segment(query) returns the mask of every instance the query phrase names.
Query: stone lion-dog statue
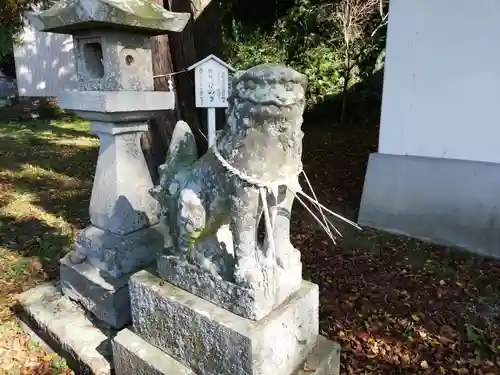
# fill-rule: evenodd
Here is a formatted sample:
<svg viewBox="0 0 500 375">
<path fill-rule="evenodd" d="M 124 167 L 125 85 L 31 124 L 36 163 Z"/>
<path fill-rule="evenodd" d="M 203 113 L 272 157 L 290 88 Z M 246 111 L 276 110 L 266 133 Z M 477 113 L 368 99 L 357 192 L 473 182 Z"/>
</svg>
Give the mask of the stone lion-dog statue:
<svg viewBox="0 0 500 375">
<path fill-rule="evenodd" d="M 290 243 L 290 215 L 294 196 L 287 186 L 298 185 L 298 177 L 302 170 L 302 117 L 305 106 L 306 77 L 290 68 L 272 64 L 263 64 L 233 75 L 231 95 L 228 99 L 227 122 L 218 135 L 215 146 L 199 159 L 193 134 L 186 122 L 177 122 L 165 163 L 159 169 L 161 182 L 150 192 L 161 204 L 163 218 L 170 229 L 172 246 L 159 265 L 159 272 L 163 278 L 206 299 L 216 302 L 245 317 L 257 319 L 301 287 L 301 255 Z M 264 215 L 268 219 L 264 239 L 261 221 Z"/>
</svg>

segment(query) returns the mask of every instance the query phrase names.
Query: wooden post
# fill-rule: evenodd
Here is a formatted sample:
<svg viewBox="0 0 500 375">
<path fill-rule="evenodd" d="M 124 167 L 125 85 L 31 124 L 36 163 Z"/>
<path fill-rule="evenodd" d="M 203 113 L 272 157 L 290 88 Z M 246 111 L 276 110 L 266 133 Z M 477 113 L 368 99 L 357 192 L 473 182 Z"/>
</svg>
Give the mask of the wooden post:
<svg viewBox="0 0 500 375">
<path fill-rule="evenodd" d="M 216 141 L 216 115 L 215 108 L 208 108 L 208 142 L 209 147 L 213 147 L 215 145 Z"/>
</svg>

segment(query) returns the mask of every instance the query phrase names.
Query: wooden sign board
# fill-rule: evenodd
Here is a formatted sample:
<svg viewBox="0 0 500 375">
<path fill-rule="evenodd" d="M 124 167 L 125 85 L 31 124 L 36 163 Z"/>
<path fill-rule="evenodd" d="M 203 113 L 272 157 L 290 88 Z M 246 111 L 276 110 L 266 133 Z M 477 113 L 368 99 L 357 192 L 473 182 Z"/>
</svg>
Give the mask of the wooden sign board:
<svg viewBox="0 0 500 375">
<path fill-rule="evenodd" d="M 235 71 L 235 69 L 214 55 L 210 55 L 188 68 L 188 71 L 195 70 L 195 95 L 196 99 L 195 103 L 197 108 L 207 108 L 208 124 L 208 142 L 210 147 L 216 146 L 216 108 L 228 108 L 229 84 L 229 75 Z"/>
<path fill-rule="evenodd" d="M 187 70 L 195 70 L 195 87 L 196 107 L 203 108 L 226 108 L 228 105 L 227 99 L 229 94 L 229 75 L 236 70 L 212 54 L 204 59 L 193 65 Z"/>
</svg>

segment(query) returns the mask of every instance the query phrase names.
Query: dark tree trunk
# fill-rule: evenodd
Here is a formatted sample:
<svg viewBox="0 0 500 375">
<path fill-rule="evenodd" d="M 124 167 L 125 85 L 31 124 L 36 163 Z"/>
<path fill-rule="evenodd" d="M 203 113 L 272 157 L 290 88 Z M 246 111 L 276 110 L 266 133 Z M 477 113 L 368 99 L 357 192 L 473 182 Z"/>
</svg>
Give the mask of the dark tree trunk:
<svg viewBox="0 0 500 375">
<path fill-rule="evenodd" d="M 158 166 L 164 163 L 166 154 L 175 125 L 179 116 L 177 106 L 174 110 L 159 112 L 150 122 L 149 131 L 142 138 L 142 148 L 154 183 L 158 183 Z M 153 75 L 155 76 L 174 72 L 170 50 L 169 39 L 168 35 L 161 35 L 152 38 L 152 51 Z M 154 79 L 154 85 L 155 91 L 168 91 L 168 77 L 159 77 Z M 152 0 L 155 2 L 163 6 L 163 0 Z"/>
<path fill-rule="evenodd" d="M 194 23 L 194 38 L 197 60 L 200 60 L 211 54 L 213 54 L 220 58 L 223 58 L 222 37 L 221 21 L 220 17 L 221 13 L 219 9 L 219 2 L 216 0 L 191 0 L 191 10 Z M 200 128 L 207 134 L 208 123 L 206 110 L 200 110 Z M 225 109 L 216 109 L 216 119 L 217 127 L 221 128 L 225 119 Z"/>
<path fill-rule="evenodd" d="M 192 14 L 192 18 L 181 33 L 172 33 L 167 36 L 159 36 L 154 38 L 153 45 L 153 75 L 159 75 L 182 71 L 206 56 L 213 53 L 220 56 L 222 43 L 217 12 L 218 6 L 217 0 L 152 0 L 155 2 L 174 12 L 184 12 Z M 158 177 L 157 167 L 164 162 L 168 147 L 175 124 L 178 120 L 184 120 L 189 124 L 194 134 L 200 155 L 207 150 L 207 142 L 203 134 L 206 134 L 206 112 L 195 108 L 194 74 L 190 72 L 177 74 L 172 77 L 176 94 L 176 108 L 172 111 L 168 111 L 158 114 L 150 123 L 150 130 L 142 139 L 143 148 L 153 179 L 156 184 Z M 155 91 L 168 91 L 168 77 L 155 78 Z"/>
<path fill-rule="evenodd" d="M 178 104 L 182 119 L 188 123 L 192 130 L 196 141 L 199 154 L 203 154 L 207 148 L 207 140 L 203 137 L 204 129 L 202 121 L 201 111 L 196 108 L 195 103 L 194 81 L 193 72 L 175 75 L 175 79 L 179 101 Z M 172 33 L 170 40 L 170 47 L 175 70 L 180 71 L 185 70 L 198 61 L 195 46 L 194 20 L 192 16 L 184 29 L 181 33 Z M 170 10 L 174 12 L 184 12 L 192 14 L 191 1 L 187 0 L 168 0 Z M 203 39 L 209 39 L 206 35 Z"/>
<path fill-rule="evenodd" d="M 222 57 L 222 37 L 219 16 L 219 2 L 216 0 L 191 0 L 191 11 L 194 22 L 194 38 L 196 53 L 198 60 L 202 59 L 211 54 Z"/>
</svg>

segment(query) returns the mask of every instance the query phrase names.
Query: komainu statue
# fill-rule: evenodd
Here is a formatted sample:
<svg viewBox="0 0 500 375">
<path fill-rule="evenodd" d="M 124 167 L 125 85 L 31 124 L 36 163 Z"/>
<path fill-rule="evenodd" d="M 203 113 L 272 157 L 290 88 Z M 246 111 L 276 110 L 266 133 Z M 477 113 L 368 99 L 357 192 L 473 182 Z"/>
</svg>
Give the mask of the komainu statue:
<svg viewBox="0 0 500 375">
<path fill-rule="evenodd" d="M 235 74 L 232 81 L 232 90 L 227 111 L 227 124 L 218 135 L 216 145 L 198 160 L 194 137 L 186 123 L 180 121 L 176 126 L 165 164 L 160 167 L 161 183 L 150 192 L 161 204 L 164 218 L 171 231 L 172 248 L 159 258 L 158 267 L 160 275 L 169 282 L 244 317 L 257 320 L 261 318 L 301 287 L 301 269 L 300 254 L 290 242 L 290 218 L 292 204 L 299 188 L 298 177 L 302 170 L 302 116 L 305 105 L 306 77 L 292 69 L 278 65 L 264 64 Z"/>
</svg>

